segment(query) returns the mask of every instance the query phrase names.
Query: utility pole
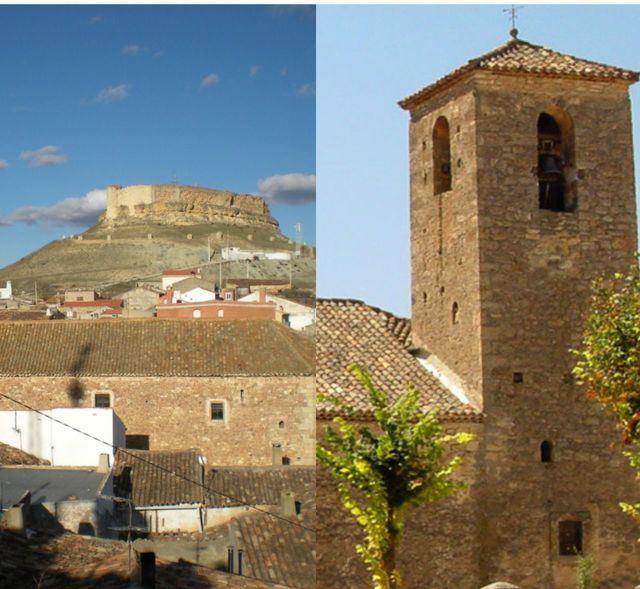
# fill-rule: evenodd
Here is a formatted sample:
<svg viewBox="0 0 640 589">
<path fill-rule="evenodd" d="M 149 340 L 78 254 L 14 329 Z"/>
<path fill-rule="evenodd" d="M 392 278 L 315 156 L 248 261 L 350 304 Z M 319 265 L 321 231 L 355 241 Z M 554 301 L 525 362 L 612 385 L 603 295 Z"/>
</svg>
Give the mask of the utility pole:
<svg viewBox="0 0 640 589">
<path fill-rule="evenodd" d="M 35 304 L 39 303 L 38 302 L 38 294 L 37 285 L 37 281 L 34 282 L 35 294 Z"/>
</svg>

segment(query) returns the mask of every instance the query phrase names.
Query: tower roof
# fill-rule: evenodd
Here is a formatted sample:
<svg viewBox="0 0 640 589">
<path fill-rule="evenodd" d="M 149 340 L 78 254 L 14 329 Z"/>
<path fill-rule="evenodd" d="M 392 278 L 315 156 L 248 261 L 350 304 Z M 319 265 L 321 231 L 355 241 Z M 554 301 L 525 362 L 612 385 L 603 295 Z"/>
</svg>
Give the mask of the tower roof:
<svg viewBox="0 0 640 589">
<path fill-rule="evenodd" d="M 608 81 L 621 80 L 633 83 L 639 80 L 638 72 L 579 58 L 552 50 L 517 38 L 513 38 L 499 47 L 477 58 L 471 60 L 444 77 L 399 101 L 401 108 L 409 110 L 423 100 L 448 86 L 470 72 L 477 70 L 482 70 L 499 73 L 537 75 L 537 76 L 582 79 L 597 81 Z"/>
</svg>

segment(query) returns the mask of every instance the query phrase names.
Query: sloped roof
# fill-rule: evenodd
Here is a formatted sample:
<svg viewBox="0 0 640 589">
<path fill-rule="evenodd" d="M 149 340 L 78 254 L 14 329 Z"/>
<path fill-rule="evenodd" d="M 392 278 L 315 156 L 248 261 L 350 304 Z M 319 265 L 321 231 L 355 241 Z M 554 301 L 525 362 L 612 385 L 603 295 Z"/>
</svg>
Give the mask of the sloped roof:
<svg viewBox="0 0 640 589">
<path fill-rule="evenodd" d="M 315 468 L 289 466 L 275 467 L 218 467 L 211 470 L 208 475 L 207 480 L 208 495 L 207 500 L 207 507 L 229 507 L 243 504 L 258 505 L 279 505 L 281 501 L 281 492 L 286 491 L 292 491 L 301 502 L 310 502 L 314 500 L 315 487 Z M 228 497 L 237 498 L 236 502 Z"/>
<path fill-rule="evenodd" d="M 23 451 L 18 448 L 0 442 L 0 465 L 50 465 L 49 461 L 42 459 Z"/>
<path fill-rule="evenodd" d="M 66 301 L 61 305 L 64 307 L 88 307 L 86 308 L 95 307 L 99 308 L 102 307 L 114 308 L 121 307 L 123 302 L 122 299 L 96 299 L 92 301 Z"/>
<path fill-rule="evenodd" d="M 196 288 L 199 288 L 213 292 L 215 292 L 215 285 L 195 276 L 193 276 L 179 281 L 172 284 L 171 287 L 174 291 L 179 291 L 183 293 L 187 292 Z"/>
<path fill-rule="evenodd" d="M 366 389 L 359 383 L 348 369 L 349 364 L 355 363 L 367 372 L 376 387 L 385 392 L 393 399 L 402 394 L 410 383 L 422 393 L 424 409 L 438 407 L 444 417 L 452 419 L 475 419 L 479 417 L 478 412 L 469 405 L 464 404 L 423 368 L 410 352 L 410 323 L 408 319 L 399 318 L 390 313 L 356 300 L 342 299 L 318 299 L 317 304 L 317 326 L 316 385 L 319 392 L 330 394 L 356 409 L 355 418 L 367 418 L 371 413 Z M 321 418 L 329 418 L 338 413 L 337 408 L 326 402 L 318 402 L 317 415 Z"/>
<path fill-rule="evenodd" d="M 136 506 L 198 504 L 203 502 L 204 493 L 203 468 L 198 459 L 199 451 L 195 449 L 180 451 L 164 451 L 118 450 L 115 457 L 113 470 L 114 482 L 114 494 L 119 497 L 132 499 Z M 176 473 L 181 476 L 176 476 L 170 473 Z"/>
<path fill-rule="evenodd" d="M 274 321 L 265 319 L 132 319 L 120 321 L 81 321 L 0 322 L 0 376 L 167 376 L 197 377 L 232 376 L 314 375 L 314 343 L 306 337 Z"/>
<path fill-rule="evenodd" d="M 579 58 L 552 50 L 517 38 L 513 38 L 499 47 L 477 58 L 473 59 L 442 78 L 400 101 L 399 105 L 404 109 L 410 109 L 420 102 L 469 72 L 476 70 L 483 70 L 499 73 L 523 74 L 604 81 L 622 80 L 631 83 L 636 82 L 640 76 L 638 72 Z"/>
</svg>

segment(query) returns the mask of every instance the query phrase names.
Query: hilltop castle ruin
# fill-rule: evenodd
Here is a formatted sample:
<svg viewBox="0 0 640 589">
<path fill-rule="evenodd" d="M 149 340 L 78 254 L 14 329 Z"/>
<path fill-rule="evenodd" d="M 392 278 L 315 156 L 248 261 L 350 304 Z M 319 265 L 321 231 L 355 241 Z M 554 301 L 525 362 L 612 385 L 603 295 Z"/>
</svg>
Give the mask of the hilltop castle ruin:
<svg viewBox="0 0 640 589">
<path fill-rule="evenodd" d="M 267 204 L 263 198 L 257 196 L 207 188 L 172 184 L 136 185 L 123 187 L 118 185 L 110 185 L 107 189 L 107 207 L 103 219 L 112 224 L 137 218 L 143 219 L 154 218 L 164 223 L 173 223 L 182 221 L 195 222 L 214 222 L 219 221 L 240 225 L 260 225 L 278 228 L 278 223 L 271 215 Z"/>
</svg>

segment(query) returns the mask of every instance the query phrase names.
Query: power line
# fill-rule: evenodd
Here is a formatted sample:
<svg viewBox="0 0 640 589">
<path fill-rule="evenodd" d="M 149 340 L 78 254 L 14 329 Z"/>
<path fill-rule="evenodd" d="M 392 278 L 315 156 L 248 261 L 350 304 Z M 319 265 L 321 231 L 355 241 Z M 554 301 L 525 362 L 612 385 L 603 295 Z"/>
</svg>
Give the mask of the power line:
<svg viewBox="0 0 640 589">
<path fill-rule="evenodd" d="M 172 476 L 174 476 L 203 488 L 204 490 L 238 503 L 241 505 L 283 521 L 291 525 L 299 527 L 315 534 L 315 529 L 293 521 L 287 518 L 252 505 L 240 499 L 212 489 L 204 484 L 191 479 L 177 472 L 171 470 L 160 465 L 145 459 L 138 455 L 127 451 L 126 449 L 118 447 L 66 423 L 9 396 L 0 392 L 0 396 L 5 398 L 15 403 L 48 419 L 107 446 L 114 450 L 118 450 L 124 454 L 151 466 Z"/>
</svg>

